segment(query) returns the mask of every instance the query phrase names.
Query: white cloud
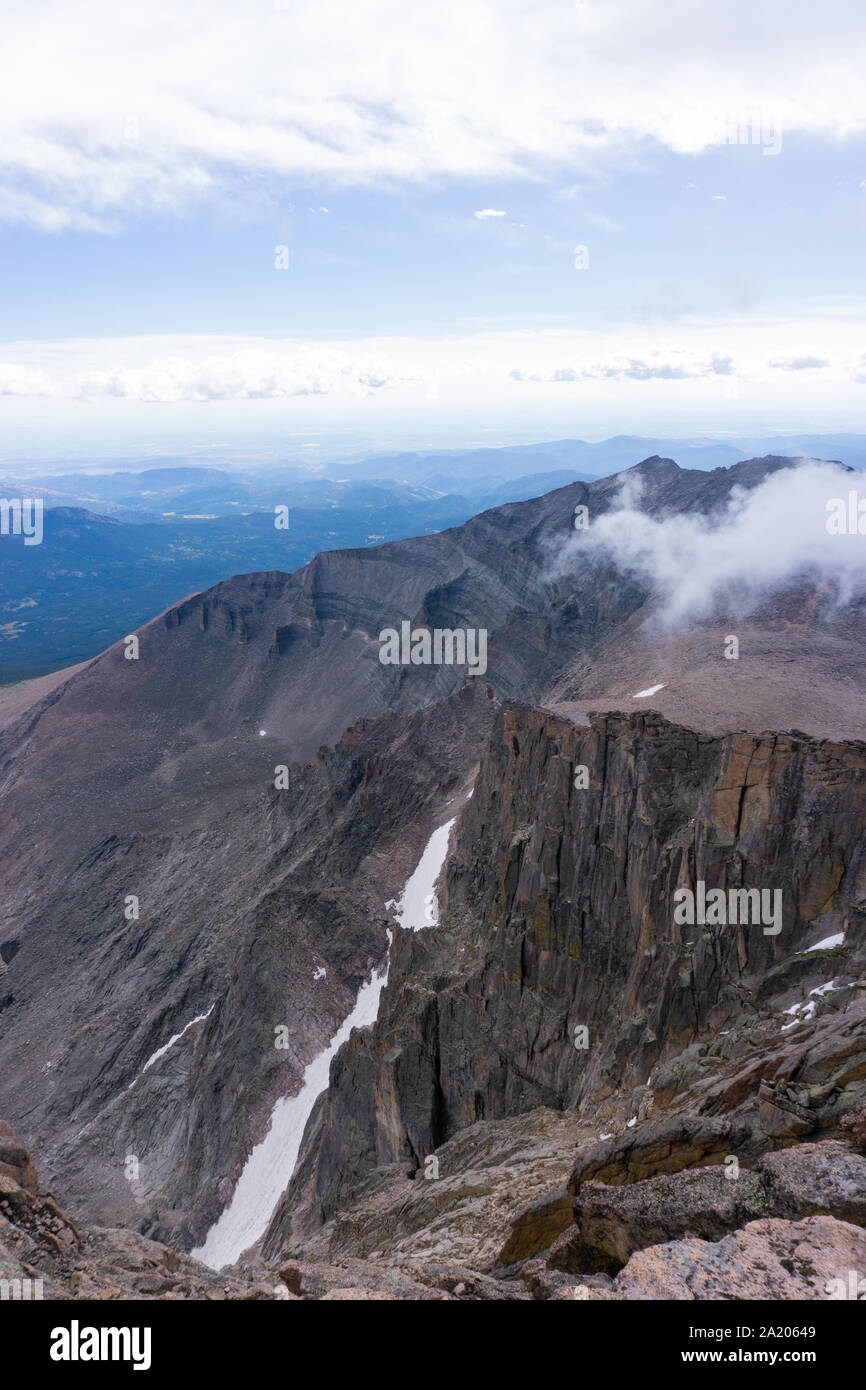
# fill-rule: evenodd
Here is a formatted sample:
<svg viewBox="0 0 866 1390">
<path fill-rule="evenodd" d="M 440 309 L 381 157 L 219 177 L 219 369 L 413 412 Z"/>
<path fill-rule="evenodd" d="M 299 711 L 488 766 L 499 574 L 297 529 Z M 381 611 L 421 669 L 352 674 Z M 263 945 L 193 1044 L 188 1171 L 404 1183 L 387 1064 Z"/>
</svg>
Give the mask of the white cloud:
<svg viewBox="0 0 866 1390">
<path fill-rule="evenodd" d="M 628 409 L 638 409 L 645 424 L 654 401 L 666 410 L 701 411 L 707 428 L 731 429 L 734 409 L 725 391 L 735 379 L 744 408 L 773 412 L 792 429 L 802 404 L 802 372 L 773 369 L 767 364 L 788 359 L 792 344 L 809 343 L 808 354 L 835 364 L 809 374 L 809 409 L 824 411 L 828 429 L 841 429 L 862 413 L 866 366 L 859 312 L 778 318 L 757 314 L 731 320 L 722 331 L 714 320 L 684 317 L 662 328 L 626 322 L 576 330 L 526 328 L 434 337 L 408 336 L 329 340 L 222 335 L 173 335 L 123 339 L 11 342 L 0 344 L 0 390 L 6 412 L 18 407 L 11 397 L 84 402 L 112 411 L 127 402 L 156 403 L 273 400 L 378 400 L 413 406 L 435 399 L 442 416 L 459 407 L 501 411 L 511 406 L 525 418 L 537 410 L 543 434 L 550 430 L 548 410 L 571 409 L 578 399 L 584 422 L 590 409 L 606 419 L 602 434 Z M 680 432 L 667 423 L 664 433 Z"/>
<path fill-rule="evenodd" d="M 263 344 L 240 346 L 233 350 L 155 357 L 139 365 L 91 366 L 79 371 L 51 372 L 17 363 L 0 363 L 0 396 L 51 396 L 90 402 L 110 397 L 147 403 L 204 402 L 220 400 L 286 399 L 301 396 L 338 394 L 371 395 L 396 386 L 425 379 L 422 374 L 408 371 L 374 351 L 328 348 L 316 343 L 284 347 Z M 111 348 L 105 344 L 104 358 L 113 360 Z"/>
<path fill-rule="evenodd" d="M 10 362 L 0 362 L 0 396 L 40 397 L 53 394 L 53 386 L 51 378 L 45 371 Z"/>
<path fill-rule="evenodd" d="M 805 352 L 798 355 L 770 359 L 769 366 L 774 369 L 794 372 L 829 367 L 830 359 Z"/>
<path fill-rule="evenodd" d="M 504 210 L 499 210 L 487 208 L 474 212 L 474 217 L 479 220 L 487 220 L 493 218 L 501 218 L 507 215 Z"/>
<path fill-rule="evenodd" d="M 681 380 L 731 374 L 733 369 L 733 356 L 715 353 L 705 360 L 673 349 L 666 356 L 660 349 L 654 349 L 647 357 L 621 356 L 604 361 L 588 362 L 580 366 L 563 365 L 544 372 L 515 368 L 509 374 L 515 381 L 565 383 L 606 378 L 614 380 L 630 379 L 639 381 L 652 380 Z"/>
<path fill-rule="evenodd" d="M 555 562 L 559 571 L 575 567 L 603 552 L 623 571 L 637 574 L 661 601 L 661 619 L 669 626 L 718 614 L 745 616 L 770 595 L 800 577 L 818 581 L 835 602 L 866 594 L 866 548 L 861 535 L 832 535 L 827 532 L 828 500 L 847 497 L 858 478 L 835 466 L 807 461 L 797 467 L 778 471 L 753 490 L 736 489 L 722 515 L 713 518 L 691 513 L 654 517 L 641 510 L 642 475 L 626 473 L 618 507 L 591 519 L 588 529 L 570 538 Z"/>
<path fill-rule="evenodd" d="M 0 100 L 0 216 L 47 230 L 99 226 L 108 231 L 135 215 L 181 216 L 214 201 L 239 209 L 292 180 L 321 187 L 395 185 L 431 179 L 573 178 L 620 154 L 628 159 L 644 137 L 686 155 L 724 142 L 732 119 L 772 111 L 774 128 L 837 138 L 863 131 L 866 36 L 857 0 L 825 0 L 819 25 L 807 0 L 730 1 L 724 6 L 704 6 L 695 25 L 693 0 L 667 0 L 661 19 L 657 0 L 609 0 L 579 8 L 559 0 L 443 0 L 434 7 L 407 6 L 402 0 L 372 0 L 355 8 L 339 0 L 244 6 L 233 0 L 151 0 L 145 5 L 119 5 L 115 1 L 5 0 L 0 38 L 6 60 Z"/>
</svg>

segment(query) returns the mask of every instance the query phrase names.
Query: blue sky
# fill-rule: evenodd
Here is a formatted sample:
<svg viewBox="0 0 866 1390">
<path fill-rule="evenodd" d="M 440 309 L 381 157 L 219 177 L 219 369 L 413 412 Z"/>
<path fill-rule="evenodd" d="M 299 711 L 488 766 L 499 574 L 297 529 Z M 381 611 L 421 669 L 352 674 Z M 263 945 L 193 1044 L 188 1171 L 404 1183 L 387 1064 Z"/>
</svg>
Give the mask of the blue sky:
<svg viewBox="0 0 866 1390">
<path fill-rule="evenodd" d="M 802 3 L 726 6 L 622 0 L 555 3 L 467 0 L 428 11 L 383 0 L 323 6 L 162 3 L 124 12 L 99 0 L 34 8 L 12 0 L 2 21 L 0 251 L 0 418 L 7 454 L 124 446 L 152 433 L 186 450 L 214 435 L 239 443 L 307 432 L 451 443 L 498 431 L 505 438 L 632 431 L 680 433 L 862 428 L 866 367 L 862 246 L 866 224 L 866 34 L 858 6 L 831 0 L 820 13 Z"/>
</svg>

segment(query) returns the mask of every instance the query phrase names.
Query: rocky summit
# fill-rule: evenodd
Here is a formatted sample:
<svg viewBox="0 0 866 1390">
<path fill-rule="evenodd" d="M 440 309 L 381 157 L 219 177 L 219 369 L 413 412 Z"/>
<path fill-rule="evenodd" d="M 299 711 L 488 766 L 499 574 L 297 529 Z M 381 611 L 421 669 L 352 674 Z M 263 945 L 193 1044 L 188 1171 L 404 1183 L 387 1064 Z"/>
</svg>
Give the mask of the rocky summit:
<svg viewBox="0 0 866 1390">
<path fill-rule="evenodd" d="M 295 573 L 243 574 L 184 600 L 90 662 L 14 690 L 0 704 L 0 1286 L 59 1299 L 512 1300 L 823 1300 L 866 1296 L 866 610 L 811 570 L 739 607 L 732 598 L 672 625 L 667 597 L 644 573 L 583 544 L 579 519 L 617 518 L 630 488 L 648 523 L 690 518 L 710 534 L 730 505 L 795 465 L 775 455 L 704 473 L 654 456 L 626 473 L 492 509 L 449 531 L 360 550 L 326 552 Z M 483 634 L 484 667 L 462 661 L 456 634 Z M 399 660 L 382 660 L 383 632 L 407 637 Z"/>
</svg>

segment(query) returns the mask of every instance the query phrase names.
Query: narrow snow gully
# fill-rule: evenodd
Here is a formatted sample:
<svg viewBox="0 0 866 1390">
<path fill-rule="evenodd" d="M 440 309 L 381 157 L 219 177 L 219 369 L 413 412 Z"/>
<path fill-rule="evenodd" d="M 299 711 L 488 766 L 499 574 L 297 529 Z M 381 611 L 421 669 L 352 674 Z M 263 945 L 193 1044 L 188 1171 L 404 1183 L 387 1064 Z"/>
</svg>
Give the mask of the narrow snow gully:
<svg viewBox="0 0 866 1390">
<path fill-rule="evenodd" d="M 156 1050 L 148 1059 L 139 1073 L 127 1089 L 131 1091 L 144 1074 L 186 1034 L 193 1025 L 208 1018 L 213 1010 L 214 1004 L 212 1003 L 207 1011 L 193 1018 L 177 1033 L 172 1036 L 168 1042 Z"/>
<path fill-rule="evenodd" d="M 433 832 L 415 870 L 406 883 L 399 900 L 386 902 L 385 907 L 395 909 L 399 927 L 417 931 L 438 924 L 438 899 L 434 888 L 445 861 L 450 833 L 455 821 L 455 817 Z"/>
<path fill-rule="evenodd" d="M 324 1050 L 307 1065 L 298 1095 L 280 1098 L 273 1108 L 269 1128 L 263 1140 L 253 1149 L 243 1169 L 230 1202 L 207 1235 L 203 1244 L 190 1254 L 216 1270 L 233 1263 L 264 1234 L 275 1207 L 294 1172 L 306 1123 L 320 1094 L 327 1088 L 331 1060 L 354 1028 L 368 1026 L 376 1021 L 380 996 L 387 979 L 387 965 L 360 988 L 354 1008 Z M 395 911 L 398 926 L 418 931 L 438 923 L 438 904 L 434 888 L 445 861 L 453 819 L 433 832 L 416 868 L 407 881 L 399 900 L 384 904 Z"/>
</svg>

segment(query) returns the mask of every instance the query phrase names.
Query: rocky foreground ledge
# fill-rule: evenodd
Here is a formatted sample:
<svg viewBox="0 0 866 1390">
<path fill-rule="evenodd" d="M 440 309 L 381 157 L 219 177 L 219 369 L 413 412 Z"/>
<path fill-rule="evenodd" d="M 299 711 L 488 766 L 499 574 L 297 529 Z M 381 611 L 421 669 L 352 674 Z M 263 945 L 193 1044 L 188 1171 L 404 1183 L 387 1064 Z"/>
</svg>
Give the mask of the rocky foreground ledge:
<svg viewBox="0 0 866 1390">
<path fill-rule="evenodd" d="M 282 1287 L 277 1281 L 259 1282 L 250 1274 L 228 1276 L 211 1271 L 197 1261 L 127 1229 L 82 1228 L 62 1211 L 50 1193 L 39 1193 L 38 1176 L 28 1152 L 10 1125 L 0 1120 L 0 1298 L 89 1299 L 240 1299 L 281 1297 Z"/>
<path fill-rule="evenodd" d="M 672 1152 L 689 1155 L 688 1135 L 644 1134 L 642 1154 L 655 1153 L 655 1175 L 625 1183 L 608 1162 L 608 1181 L 580 1177 L 594 1166 L 587 1152 L 565 1186 L 549 1186 L 564 1159 L 567 1118 L 540 1111 L 521 1118 L 521 1151 L 509 1160 L 504 1126 L 476 1126 L 473 1138 L 451 1142 L 473 1148 L 481 1141 L 488 1162 L 473 1173 L 433 1184 L 396 1175 L 391 1186 L 370 1194 L 329 1229 L 319 1257 L 292 1259 L 270 1267 L 258 1260 L 217 1274 L 191 1258 L 127 1229 L 81 1229 L 38 1184 L 36 1168 L 10 1125 L 0 1122 L 0 1298 L 223 1300 L 701 1300 L 706 1299 L 821 1300 L 866 1297 L 866 1127 L 856 1115 L 845 1140 L 800 1144 L 766 1154 L 732 1179 L 722 1164 L 663 1172 Z M 544 1194 L 503 1225 L 489 1218 L 490 1198 L 508 1210 L 509 1178 L 525 1189 L 532 1176 Z M 390 1226 L 393 1248 L 354 1255 L 383 1233 Z"/>
</svg>

